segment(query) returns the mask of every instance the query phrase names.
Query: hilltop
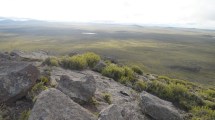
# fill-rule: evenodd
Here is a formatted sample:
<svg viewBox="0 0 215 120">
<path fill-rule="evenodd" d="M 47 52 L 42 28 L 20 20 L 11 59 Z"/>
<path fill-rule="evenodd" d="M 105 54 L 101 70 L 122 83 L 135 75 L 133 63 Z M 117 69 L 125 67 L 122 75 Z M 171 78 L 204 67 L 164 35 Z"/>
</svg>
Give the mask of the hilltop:
<svg viewBox="0 0 215 120">
<path fill-rule="evenodd" d="M 120 63 L 117 59 L 110 57 L 103 57 L 91 52 L 83 53 L 79 53 L 73 52 L 67 55 L 59 56 L 51 55 L 44 51 L 31 52 L 15 51 L 10 52 L 0 53 L 0 88 L 1 92 L 0 97 L 1 108 L 0 109 L 0 119 L 7 120 L 15 119 L 24 120 L 55 120 L 64 119 L 68 120 L 72 119 L 77 120 L 184 120 L 182 119 L 193 120 L 199 119 L 206 120 L 213 120 L 215 117 L 215 88 L 203 87 L 199 84 L 177 79 L 173 79 L 166 76 L 160 76 L 153 74 L 145 73 L 139 66 L 133 65 L 131 66 Z"/>
</svg>

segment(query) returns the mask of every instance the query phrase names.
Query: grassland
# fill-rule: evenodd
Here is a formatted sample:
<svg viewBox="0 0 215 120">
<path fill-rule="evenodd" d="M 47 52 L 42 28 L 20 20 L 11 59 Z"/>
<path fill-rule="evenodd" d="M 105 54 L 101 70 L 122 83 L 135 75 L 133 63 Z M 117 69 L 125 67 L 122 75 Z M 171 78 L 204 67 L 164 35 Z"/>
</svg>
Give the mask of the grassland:
<svg viewBox="0 0 215 120">
<path fill-rule="evenodd" d="M 207 85 L 215 85 L 215 35 L 214 31 L 168 28 L 145 27 L 135 26 L 108 25 L 70 24 L 72 25 L 65 25 L 21 26 L 17 25 L 11 26 L 0 26 L 0 51 L 10 51 L 16 49 L 29 51 L 40 50 L 45 50 L 53 53 L 62 54 L 74 51 L 92 51 L 102 55 L 110 56 L 114 57 L 127 64 L 139 64 L 146 72 L 155 73 L 161 75 L 166 75 L 175 78 L 183 79 L 195 82 L 203 83 Z M 84 33 L 96 33 L 94 34 L 82 34 Z"/>
</svg>

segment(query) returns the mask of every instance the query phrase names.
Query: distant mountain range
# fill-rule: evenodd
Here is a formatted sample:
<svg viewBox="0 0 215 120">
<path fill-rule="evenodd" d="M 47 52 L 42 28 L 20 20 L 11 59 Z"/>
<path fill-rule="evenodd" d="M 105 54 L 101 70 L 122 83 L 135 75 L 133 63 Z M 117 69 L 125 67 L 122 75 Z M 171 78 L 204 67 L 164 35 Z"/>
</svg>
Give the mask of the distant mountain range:
<svg viewBox="0 0 215 120">
<path fill-rule="evenodd" d="M 204 29 L 192 28 L 180 27 L 176 25 L 171 25 L 159 24 L 153 25 L 155 24 L 135 24 L 129 23 L 131 24 L 125 23 L 119 23 L 111 21 L 96 21 L 82 22 L 71 22 L 55 21 L 51 21 L 39 20 L 27 18 L 21 18 L 5 17 L 0 17 L 0 24 L 1 26 L 16 25 L 45 25 L 62 24 L 84 24 L 99 25 L 121 25 L 126 26 L 143 27 L 156 27 L 172 29 L 183 29 L 195 31 L 197 30 L 201 30 L 214 32 L 215 30 L 215 29 Z"/>
<path fill-rule="evenodd" d="M 47 23 L 46 24 L 49 22 L 45 21 L 38 20 L 23 18 L 12 18 L 0 17 L 0 25 L 35 25 Z"/>
</svg>

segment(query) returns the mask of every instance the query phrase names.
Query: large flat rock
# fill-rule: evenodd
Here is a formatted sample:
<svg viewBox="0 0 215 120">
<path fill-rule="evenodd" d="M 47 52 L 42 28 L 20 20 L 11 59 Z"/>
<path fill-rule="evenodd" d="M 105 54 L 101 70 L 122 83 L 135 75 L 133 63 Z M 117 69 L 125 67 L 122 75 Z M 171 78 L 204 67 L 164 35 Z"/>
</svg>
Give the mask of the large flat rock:
<svg viewBox="0 0 215 120">
<path fill-rule="evenodd" d="M 57 87 L 57 89 L 58 89 L 75 101 L 79 103 L 86 102 L 87 102 L 93 97 L 96 90 L 96 85 L 94 77 L 91 75 L 87 75 L 84 77 L 76 79 L 70 76 L 64 75 L 62 76 L 61 77 L 59 83 Z"/>
<path fill-rule="evenodd" d="M 96 118 L 87 110 L 76 103 L 72 100 L 66 95 L 60 91 L 56 89 L 52 88 L 49 89 L 44 91 L 39 95 L 33 108 L 30 115 L 29 120 L 96 120 Z"/>
</svg>

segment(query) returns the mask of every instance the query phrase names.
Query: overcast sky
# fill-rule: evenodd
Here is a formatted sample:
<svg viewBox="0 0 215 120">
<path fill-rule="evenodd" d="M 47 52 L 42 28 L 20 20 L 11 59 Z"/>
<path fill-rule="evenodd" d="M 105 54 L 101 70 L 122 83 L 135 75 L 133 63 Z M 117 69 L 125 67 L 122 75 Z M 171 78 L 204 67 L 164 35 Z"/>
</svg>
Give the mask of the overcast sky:
<svg viewBox="0 0 215 120">
<path fill-rule="evenodd" d="M 185 27 L 206 28 L 211 28 L 215 29 L 215 0 L 0 0 L 0 17 L 8 17 L 31 18 L 43 20 L 64 21 L 86 22 L 99 21 L 108 21 L 120 23 L 128 23 L 162 25 L 173 25 Z"/>
</svg>

